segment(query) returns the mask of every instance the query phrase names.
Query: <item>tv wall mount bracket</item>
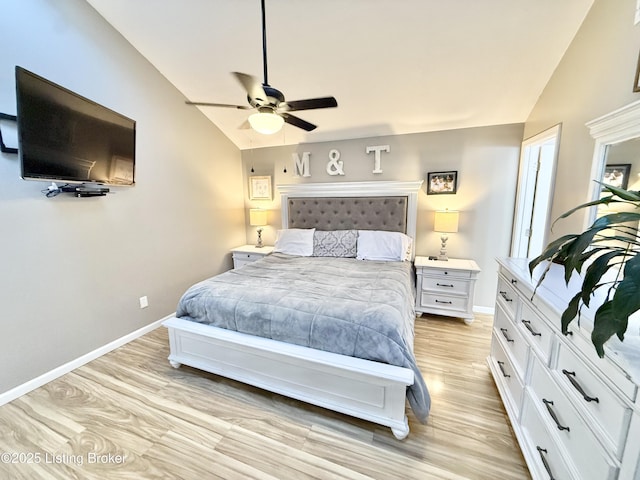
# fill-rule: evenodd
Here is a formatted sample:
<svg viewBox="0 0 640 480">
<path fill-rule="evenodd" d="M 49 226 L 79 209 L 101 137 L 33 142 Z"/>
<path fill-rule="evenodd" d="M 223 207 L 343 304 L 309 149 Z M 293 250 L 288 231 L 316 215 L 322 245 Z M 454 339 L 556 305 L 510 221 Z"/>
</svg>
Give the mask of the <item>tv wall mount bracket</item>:
<svg viewBox="0 0 640 480">
<path fill-rule="evenodd" d="M 8 153 L 17 154 L 19 149 L 11 147 L 7 147 L 4 143 L 2 136 L 1 129 L 0 130 L 0 151 L 4 153 Z M 14 115 L 5 114 L 0 112 L 0 120 L 4 120 L 17 121 L 17 117 Z"/>
</svg>

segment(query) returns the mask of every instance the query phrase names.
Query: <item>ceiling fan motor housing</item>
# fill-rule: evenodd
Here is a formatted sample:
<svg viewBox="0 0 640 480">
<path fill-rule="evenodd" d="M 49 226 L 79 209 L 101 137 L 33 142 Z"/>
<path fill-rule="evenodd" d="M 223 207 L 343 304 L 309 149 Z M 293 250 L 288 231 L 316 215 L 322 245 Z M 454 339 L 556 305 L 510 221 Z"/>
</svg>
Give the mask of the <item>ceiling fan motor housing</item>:
<svg viewBox="0 0 640 480">
<path fill-rule="evenodd" d="M 253 107 L 257 107 L 268 106 L 277 107 L 281 103 L 285 101 L 284 95 L 278 90 L 268 85 L 263 85 L 264 92 L 266 93 L 267 97 L 266 99 L 258 98 L 251 98 L 250 94 L 247 97 L 249 104 Z"/>
</svg>

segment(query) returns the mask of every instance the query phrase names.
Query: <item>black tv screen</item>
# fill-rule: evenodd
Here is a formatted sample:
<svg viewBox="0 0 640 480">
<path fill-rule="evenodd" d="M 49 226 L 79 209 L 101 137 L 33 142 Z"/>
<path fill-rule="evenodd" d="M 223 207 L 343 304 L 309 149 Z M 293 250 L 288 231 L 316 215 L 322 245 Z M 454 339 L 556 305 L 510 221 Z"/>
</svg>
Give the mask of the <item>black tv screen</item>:
<svg viewBox="0 0 640 480">
<path fill-rule="evenodd" d="M 59 181 L 74 183 L 92 183 L 110 185 L 134 185 L 136 122 L 65 88 L 16 65 L 18 144 L 22 178 L 30 180 Z"/>
</svg>

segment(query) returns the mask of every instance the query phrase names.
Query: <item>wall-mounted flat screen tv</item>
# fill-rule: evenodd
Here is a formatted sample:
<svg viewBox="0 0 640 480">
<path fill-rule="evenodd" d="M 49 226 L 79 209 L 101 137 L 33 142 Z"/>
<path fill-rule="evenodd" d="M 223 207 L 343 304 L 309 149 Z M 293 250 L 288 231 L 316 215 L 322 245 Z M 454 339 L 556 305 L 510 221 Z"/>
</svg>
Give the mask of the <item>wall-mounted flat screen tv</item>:
<svg viewBox="0 0 640 480">
<path fill-rule="evenodd" d="M 16 65 L 18 146 L 22 178 L 27 180 L 58 181 L 73 183 L 90 183 L 110 185 L 134 185 L 136 122 L 116 112 Z"/>
</svg>

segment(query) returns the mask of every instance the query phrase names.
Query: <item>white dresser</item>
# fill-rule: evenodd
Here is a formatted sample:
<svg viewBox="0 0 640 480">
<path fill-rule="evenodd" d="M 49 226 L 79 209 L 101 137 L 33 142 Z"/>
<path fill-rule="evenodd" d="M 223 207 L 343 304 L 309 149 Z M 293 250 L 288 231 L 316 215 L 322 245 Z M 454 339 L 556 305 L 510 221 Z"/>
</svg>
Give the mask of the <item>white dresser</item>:
<svg viewBox="0 0 640 480">
<path fill-rule="evenodd" d="M 614 339 L 607 343 L 605 359 L 598 358 L 590 339 L 592 312 L 583 311 L 580 326 L 575 319 L 569 326 L 570 335 L 564 336 L 560 330 L 560 317 L 573 293 L 577 291 L 576 283 L 565 287 L 562 267 L 553 265 L 544 282 L 533 295 L 535 283 L 529 274 L 527 261 L 523 259 L 499 259 L 499 276 L 491 351 L 488 363 L 533 479 L 612 480 L 640 480 L 640 400 L 637 395 L 640 376 L 640 344 L 636 327 L 630 328 L 624 343 Z"/>
<path fill-rule="evenodd" d="M 273 246 L 256 247 L 255 245 L 245 245 L 231 249 L 233 259 L 234 269 L 239 268 L 244 265 L 262 258 L 267 255 L 273 252 L 274 248 Z"/>
<path fill-rule="evenodd" d="M 447 261 L 431 260 L 427 257 L 416 256 L 414 262 L 416 273 L 416 304 L 415 308 L 418 313 L 430 313 L 440 315 L 451 316 L 464 319 L 465 323 L 470 324 L 473 320 L 474 287 L 480 269 L 475 261 L 467 259 L 451 259 Z"/>
</svg>

